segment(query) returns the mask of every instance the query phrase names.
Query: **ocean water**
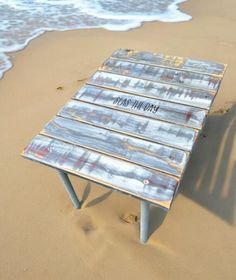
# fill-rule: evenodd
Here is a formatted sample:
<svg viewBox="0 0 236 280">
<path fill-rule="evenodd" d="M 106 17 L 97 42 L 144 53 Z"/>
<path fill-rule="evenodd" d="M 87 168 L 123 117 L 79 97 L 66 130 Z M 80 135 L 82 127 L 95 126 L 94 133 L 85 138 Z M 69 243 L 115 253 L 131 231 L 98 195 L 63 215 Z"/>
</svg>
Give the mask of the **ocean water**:
<svg viewBox="0 0 236 280">
<path fill-rule="evenodd" d="M 125 31 L 130 29 L 139 27 L 143 22 L 152 21 L 175 22 L 191 20 L 191 16 L 185 14 L 179 10 L 178 4 L 187 0 L 92 0 L 0 0 L 0 80 L 3 76 L 4 72 L 13 66 L 7 53 L 18 51 L 22 49 L 33 39 L 45 32 L 55 30 L 60 31 L 91 28 L 103 28 L 115 31 Z"/>
</svg>

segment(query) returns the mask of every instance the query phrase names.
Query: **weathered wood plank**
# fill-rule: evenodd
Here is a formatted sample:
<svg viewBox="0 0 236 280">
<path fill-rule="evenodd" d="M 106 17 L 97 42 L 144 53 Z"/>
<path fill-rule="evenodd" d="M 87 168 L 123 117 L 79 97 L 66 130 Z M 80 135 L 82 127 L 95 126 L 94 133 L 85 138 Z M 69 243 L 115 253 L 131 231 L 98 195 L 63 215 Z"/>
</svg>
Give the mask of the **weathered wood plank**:
<svg viewBox="0 0 236 280">
<path fill-rule="evenodd" d="M 100 70 L 122 75 L 139 78 L 146 79 L 152 81 L 156 81 L 169 84 L 178 85 L 196 88 L 204 90 L 210 90 L 216 92 L 220 84 L 220 78 L 216 76 L 212 76 L 200 73 L 191 72 L 179 70 L 164 68 L 156 66 L 152 66 L 143 64 L 109 58 L 99 69 Z"/>
<path fill-rule="evenodd" d="M 194 129 L 164 122 L 119 111 L 99 106 L 77 101 L 70 101 L 63 107 L 59 113 L 62 116 L 93 124 L 101 127 L 105 127 L 109 129 L 143 138 L 148 140 L 188 151 L 192 151 L 191 150 L 198 134 L 198 131 Z"/>
<path fill-rule="evenodd" d="M 126 77 L 121 75 L 105 72 L 97 71 L 90 79 L 87 84 L 100 86 L 111 89 L 118 90 L 139 95 L 168 101 L 197 107 L 209 110 L 215 96 L 213 93 L 196 89 L 159 83 L 130 77 Z"/>
<path fill-rule="evenodd" d="M 169 102 L 157 100 L 139 96 L 116 91 L 87 85 L 82 88 L 76 93 L 75 98 L 76 99 L 107 107 L 121 110 L 136 114 L 170 122 L 199 129 L 201 129 L 207 113 L 205 110 L 198 108 L 183 105 L 175 104 Z"/>
<path fill-rule="evenodd" d="M 86 85 L 60 111 L 44 128 L 39 135 L 35 137 L 22 154 L 24 157 L 58 169 L 76 175 L 148 201 L 164 208 L 169 209 L 177 190 L 192 149 L 200 130 L 204 124 L 207 113 L 215 97 L 227 65 L 206 61 L 199 61 L 186 58 L 126 50 L 120 50 L 112 53 L 112 57 L 107 60 L 92 77 Z"/>
<path fill-rule="evenodd" d="M 89 148 L 90 149 L 120 158 L 141 165 L 173 175 L 180 177 L 182 174 L 189 157 L 189 153 L 177 149 L 153 143 L 147 141 L 110 131 L 103 128 L 100 128 L 73 120 L 60 117 L 54 117 L 44 128 L 41 132 L 41 134 L 45 135 L 73 144 Z"/>
<path fill-rule="evenodd" d="M 185 70 L 215 75 L 222 77 L 226 69 L 226 65 L 209 61 L 197 60 L 176 56 L 164 55 L 164 54 L 139 51 L 130 50 L 124 49 L 119 49 L 112 54 L 113 57 L 119 59 L 124 59 L 136 62 L 138 62 L 165 67 Z"/>
<path fill-rule="evenodd" d="M 104 155 L 73 145 L 57 140 L 40 135 L 38 134 L 21 154 L 25 157 L 64 171 L 75 174 L 84 178 L 89 179 L 124 192 L 149 201 L 165 208 L 169 209 L 176 190 L 180 181 L 174 177 L 152 170 L 114 158 Z"/>
</svg>

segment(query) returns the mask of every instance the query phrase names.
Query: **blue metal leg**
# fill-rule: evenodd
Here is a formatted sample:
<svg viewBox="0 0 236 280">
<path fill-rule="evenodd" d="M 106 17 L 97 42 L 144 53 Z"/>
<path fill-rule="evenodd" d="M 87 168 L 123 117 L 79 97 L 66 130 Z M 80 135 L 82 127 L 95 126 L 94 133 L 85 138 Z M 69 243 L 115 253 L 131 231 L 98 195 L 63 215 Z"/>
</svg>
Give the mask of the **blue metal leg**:
<svg viewBox="0 0 236 280">
<path fill-rule="evenodd" d="M 81 207 L 80 202 L 77 196 L 71 183 L 67 174 L 67 173 L 64 172 L 60 170 L 58 170 L 60 177 L 69 196 L 75 208 L 79 209 Z"/>
<path fill-rule="evenodd" d="M 140 242 L 142 243 L 146 243 L 148 239 L 149 235 L 149 223 L 150 203 L 146 201 L 141 200 L 141 209 L 140 226 Z"/>
</svg>

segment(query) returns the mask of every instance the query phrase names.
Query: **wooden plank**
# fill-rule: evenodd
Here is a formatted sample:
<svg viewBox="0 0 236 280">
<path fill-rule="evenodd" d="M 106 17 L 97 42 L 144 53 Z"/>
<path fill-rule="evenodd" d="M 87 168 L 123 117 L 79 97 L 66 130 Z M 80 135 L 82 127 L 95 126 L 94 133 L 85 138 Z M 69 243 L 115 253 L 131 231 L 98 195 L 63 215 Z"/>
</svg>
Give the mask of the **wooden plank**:
<svg viewBox="0 0 236 280">
<path fill-rule="evenodd" d="M 220 78 L 216 76 L 212 76 L 200 73 L 191 72 L 159 67 L 125 61 L 110 58 L 98 69 L 100 70 L 131 77 L 140 78 L 145 79 L 151 81 L 157 81 L 162 83 L 169 84 L 178 85 L 207 90 L 215 92 L 218 90 L 220 83 Z"/>
<path fill-rule="evenodd" d="M 148 201 L 164 208 L 169 209 L 177 190 L 194 144 L 217 92 L 226 67 L 225 65 L 207 61 L 199 61 L 186 58 L 126 50 L 118 50 L 106 61 L 83 88 L 59 112 L 32 141 L 22 154 L 25 157 L 58 169 L 87 179 Z"/>
<path fill-rule="evenodd" d="M 66 142 L 84 147 L 123 159 L 127 160 L 131 162 L 180 177 L 182 174 L 190 154 L 180 150 L 139 139 L 107 130 L 103 128 L 100 128 L 73 120 L 60 117 L 54 117 L 44 128 L 40 133 Z"/>
<path fill-rule="evenodd" d="M 124 49 L 119 49 L 112 54 L 113 57 L 119 59 L 123 59 L 152 65 L 156 65 L 164 67 L 179 69 L 208 74 L 216 75 L 222 77 L 226 69 L 226 65 L 209 61 L 197 60 L 176 56 L 164 55 L 164 54 L 139 51 L 130 50 Z"/>
<path fill-rule="evenodd" d="M 75 98 L 76 99 L 107 107 L 121 110 L 136 114 L 170 122 L 199 129 L 201 129 L 207 113 L 206 111 L 202 109 L 178 104 L 174 104 L 169 102 L 133 95 L 122 92 L 86 85 L 82 88 L 76 93 Z"/>
<path fill-rule="evenodd" d="M 79 176 L 105 185 L 110 187 L 149 201 L 165 208 L 169 209 L 176 190 L 180 181 L 174 177 L 133 164 L 114 158 L 104 155 L 73 145 L 57 140 L 40 135 L 37 135 L 22 153 L 23 156 L 47 165 Z"/>
<path fill-rule="evenodd" d="M 61 116 L 74 119 L 101 127 L 105 127 L 109 129 L 143 138 L 148 140 L 188 151 L 192 151 L 191 150 L 198 134 L 198 131 L 194 129 L 160 121 L 123 112 L 99 106 L 77 101 L 70 101 L 63 107 L 59 113 Z"/>
<path fill-rule="evenodd" d="M 213 93 L 196 89 L 159 83 L 157 82 L 153 82 L 141 79 L 133 78 L 106 72 L 97 71 L 90 79 L 87 84 L 93 85 L 102 86 L 102 87 L 127 92 L 146 97 L 178 103 L 197 107 L 209 110 L 215 96 Z"/>
</svg>

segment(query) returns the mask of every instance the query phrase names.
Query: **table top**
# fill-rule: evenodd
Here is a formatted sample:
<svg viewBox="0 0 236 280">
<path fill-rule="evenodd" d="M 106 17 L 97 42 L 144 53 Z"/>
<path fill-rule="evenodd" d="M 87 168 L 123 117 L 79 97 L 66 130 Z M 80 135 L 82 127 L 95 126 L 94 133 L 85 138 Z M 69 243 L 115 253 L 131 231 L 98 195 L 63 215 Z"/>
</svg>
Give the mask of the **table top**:
<svg viewBox="0 0 236 280">
<path fill-rule="evenodd" d="M 30 143 L 22 153 L 24 157 L 90 180 L 145 200 L 164 208 L 169 209 L 179 185 L 195 142 L 202 128 L 220 85 L 226 65 L 213 62 L 195 60 L 181 57 L 122 49 L 119 49 L 112 54 L 89 80 L 57 114 Z"/>
</svg>

